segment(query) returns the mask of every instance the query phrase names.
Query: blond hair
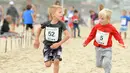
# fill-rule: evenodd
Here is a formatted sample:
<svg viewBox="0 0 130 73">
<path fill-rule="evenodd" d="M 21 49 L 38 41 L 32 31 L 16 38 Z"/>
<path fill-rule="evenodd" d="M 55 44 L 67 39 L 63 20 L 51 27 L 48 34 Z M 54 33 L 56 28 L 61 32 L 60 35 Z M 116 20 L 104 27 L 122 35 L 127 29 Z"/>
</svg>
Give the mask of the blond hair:
<svg viewBox="0 0 130 73">
<path fill-rule="evenodd" d="M 111 18 L 112 12 L 110 9 L 107 9 L 105 8 L 99 12 L 99 16 L 102 16 L 104 18 Z"/>
<path fill-rule="evenodd" d="M 62 10 L 62 7 L 58 5 L 52 5 L 52 6 L 48 8 L 48 10 L 49 20 L 52 20 L 56 11 L 57 11 L 57 9 L 61 8 Z"/>
<path fill-rule="evenodd" d="M 126 10 L 122 10 L 122 13 L 123 11 L 126 15 L 127 11 Z"/>
<path fill-rule="evenodd" d="M 98 8 L 99 8 L 99 11 L 101 11 L 104 7 L 103 3 L 102 5 L 101 3 Z"/>
</svg>

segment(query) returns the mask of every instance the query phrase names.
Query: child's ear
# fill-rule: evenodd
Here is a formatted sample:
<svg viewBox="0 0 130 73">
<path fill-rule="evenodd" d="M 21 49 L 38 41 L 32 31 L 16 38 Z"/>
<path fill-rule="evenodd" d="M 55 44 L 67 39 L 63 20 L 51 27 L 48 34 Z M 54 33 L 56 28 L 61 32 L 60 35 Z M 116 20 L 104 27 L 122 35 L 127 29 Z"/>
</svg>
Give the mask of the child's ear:
<svg viewBox="0 0 130 73">
<path fill-rule="evenodd" d="M 107 19 L 110 20 L 110 16 L 107 16 Z"/>
<path fill-rule="evenodd" d="M 54 14 L 52 14 L 52 17 L 54 17 Z"/>
<path fill-rule="evenodd" d="M 53 19 L 55 16 L 54 14 L 51 15 Z"/>
</svg>

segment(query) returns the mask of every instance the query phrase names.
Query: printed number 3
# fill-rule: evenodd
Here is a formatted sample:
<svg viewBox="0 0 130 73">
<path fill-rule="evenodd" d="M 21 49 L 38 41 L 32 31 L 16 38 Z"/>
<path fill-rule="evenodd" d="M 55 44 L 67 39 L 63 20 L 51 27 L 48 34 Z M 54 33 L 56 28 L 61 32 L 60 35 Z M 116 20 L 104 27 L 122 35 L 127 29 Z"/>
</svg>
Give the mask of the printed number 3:
<svg viewBox="0 0 130 73">
<path fill-rule="evenodd" d="M 54 35 L 55 33 L 50 31 L 49 30 L 48 35 L 54 37 Z"/>
</svg>

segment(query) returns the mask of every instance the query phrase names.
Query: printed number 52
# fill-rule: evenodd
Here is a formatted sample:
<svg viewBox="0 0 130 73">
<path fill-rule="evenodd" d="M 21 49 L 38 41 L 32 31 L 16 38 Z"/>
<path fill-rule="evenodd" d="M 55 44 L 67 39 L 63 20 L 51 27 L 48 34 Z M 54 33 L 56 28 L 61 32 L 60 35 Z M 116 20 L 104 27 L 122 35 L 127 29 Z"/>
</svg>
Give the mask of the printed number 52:
<svg viewBox="0 0 130 73">
<path fill-rule="evenodd" d="M 54 37 L 54 35 L 55 33 L 50 31 L 49 30 L 48 35 Z"/>
</svg>

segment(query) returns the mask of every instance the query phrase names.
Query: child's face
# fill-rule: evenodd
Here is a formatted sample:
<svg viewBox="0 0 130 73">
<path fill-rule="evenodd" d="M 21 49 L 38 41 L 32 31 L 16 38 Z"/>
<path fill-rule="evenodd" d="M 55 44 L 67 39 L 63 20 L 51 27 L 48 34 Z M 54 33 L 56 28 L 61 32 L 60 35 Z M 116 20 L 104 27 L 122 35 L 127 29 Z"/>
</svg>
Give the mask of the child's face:
<svg viewBox="0 0 130 73">
<path fill-rule="evenodd" d="M 55 13 L 54 16 L 56 19 L 61 20 L 63 16 L 62 9 L 63 8 L 58 8 Z"/>
<path fill-rule="evenodd" d="M 122 14 L 123 16 L 126 15 L 126 11 L 122 11 Z"/>
<path fill-rule="evenodd" d="M 68 8 L 72 11 L 75 9 L 72 7 Z"/>
<path fill-rule="evenodd" d="M 74 13 L 75 16 L 78 16 L 78 13 Z"/>
<path fill-rule="evenodd" d="M 8 23 L 12 22 L 12 20 L 11 16 L 7 16 L 7 19 L 6 17 L 7 22 L 10 22 Z"/>
<path fill-rule="evenodd" d="M 94 15 L 94 12 L 89 13 L 92 15 Z"/>
<path fill-rule="evenodd" d="M 109 19 L 110 20 L 108 17 L 104 17 L 100 15 L 99 16 L 99 22 L 104 25 L 109 23 Z"/>
</svg>

